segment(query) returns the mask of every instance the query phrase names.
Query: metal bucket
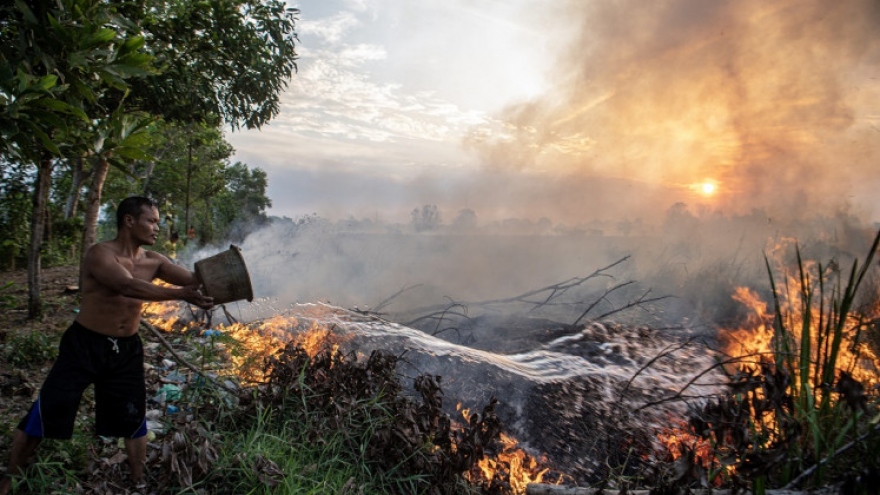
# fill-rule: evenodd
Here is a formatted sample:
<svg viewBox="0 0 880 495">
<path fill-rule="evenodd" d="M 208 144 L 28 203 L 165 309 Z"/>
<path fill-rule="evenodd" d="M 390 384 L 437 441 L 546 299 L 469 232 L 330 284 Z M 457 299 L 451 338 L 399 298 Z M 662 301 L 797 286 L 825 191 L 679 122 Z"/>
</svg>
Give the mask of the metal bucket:
<svg viewBox="0 0 880 495">
<path fill-rule="evenodd" d="M 213 298 L 215 305 L 245 299 L 249 302 L 253 300 L 253 290 L 245 262 L 239 247 L 232 244 L 228 250 L 196 262 L 194 266 L 196 275 L 204 287 L 206 294 Z"/>
</svg>

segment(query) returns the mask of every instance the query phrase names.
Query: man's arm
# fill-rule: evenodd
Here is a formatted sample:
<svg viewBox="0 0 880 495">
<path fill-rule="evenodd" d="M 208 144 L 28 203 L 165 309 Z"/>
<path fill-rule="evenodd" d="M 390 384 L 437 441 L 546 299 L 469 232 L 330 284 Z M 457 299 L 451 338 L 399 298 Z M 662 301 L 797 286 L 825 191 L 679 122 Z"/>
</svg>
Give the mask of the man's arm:
<svg viewBox="0 0 880 495">
<path fill-rule="evenodd" d="M 158 253 L 150 252 L 148 254 L 157 258 L 160 262 L 156 277 L 170 284 L 181 286 L 198 285 L 202 282 L 196 277 L 195 273 L 173 263 L 166 257 Z"/>
<path fill-rule="evenodd" d="M 212 298 L 201 295 L 196 284 L 187 284 L 179 288 L 163 287 L 141 279 L 134 277 L 128 269 L 118 262 L 114 253 L 108 247 L 97 244 L 91 247 L 86 254 L 83 265 L 84 272 L 90 274 L 98 283 L 112 291 L 127 297 L 149 301 L 183 300 L 204 308 L 209 308 L 213 306 Z"/>
</svg>

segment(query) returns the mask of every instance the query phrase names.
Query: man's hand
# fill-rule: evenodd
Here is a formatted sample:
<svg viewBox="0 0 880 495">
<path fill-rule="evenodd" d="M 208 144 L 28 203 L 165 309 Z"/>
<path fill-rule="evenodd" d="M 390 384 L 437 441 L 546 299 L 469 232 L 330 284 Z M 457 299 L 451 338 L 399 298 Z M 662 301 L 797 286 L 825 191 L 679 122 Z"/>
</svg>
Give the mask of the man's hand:
<svg viewBox="0 0 880 495">
<path fill-rule="evenodd" d="M 201 285 L 188 285 L 183 287 L 184 293 L 182 299 L 203 309 L 210 309 L 214 306 L 212 297 L 207 296 L 202 293 L 200 289 Z"/>
</svg>

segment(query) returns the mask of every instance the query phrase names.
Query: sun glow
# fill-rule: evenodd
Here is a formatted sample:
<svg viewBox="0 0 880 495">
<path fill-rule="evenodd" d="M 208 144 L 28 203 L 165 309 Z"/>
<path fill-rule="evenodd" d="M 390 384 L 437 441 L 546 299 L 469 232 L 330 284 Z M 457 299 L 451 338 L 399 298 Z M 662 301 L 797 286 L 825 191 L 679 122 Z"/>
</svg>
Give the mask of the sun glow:
<svg viewBox="0 0 880 495">
<path fill-rule="evenodd" d="M 713 195 L 716 191 L 716 183 L 706 181 L 699 185 L 699 189 L 701 193 L 707 196 Z"/>
</svg>

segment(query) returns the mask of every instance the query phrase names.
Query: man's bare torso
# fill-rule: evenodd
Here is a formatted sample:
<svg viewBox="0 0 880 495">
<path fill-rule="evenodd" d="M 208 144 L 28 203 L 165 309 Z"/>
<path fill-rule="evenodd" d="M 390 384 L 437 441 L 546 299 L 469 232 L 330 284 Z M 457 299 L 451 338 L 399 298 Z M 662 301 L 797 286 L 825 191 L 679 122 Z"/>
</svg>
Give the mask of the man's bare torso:
<svg viewBox="0 0 880 495">
<path fill-rule="evenodd" d="M 113 337 L 131 336 L 137 333 L 144 301 L 122 295 L 100 282 L 93 273 L 94 267 L 86 261 L 82 266 L 81 281 L 81 308 L 76 320 L 90 330 Z M 100 256 L 112 258 L 135 278 L 149 282 L 156 278 L 162 259 L 150 251 L 139 249 L 135 257 L 126 256 L 113 242 L 109 241 L 95 245 L 91 249 L 100 251 Z"/>
</svg>

